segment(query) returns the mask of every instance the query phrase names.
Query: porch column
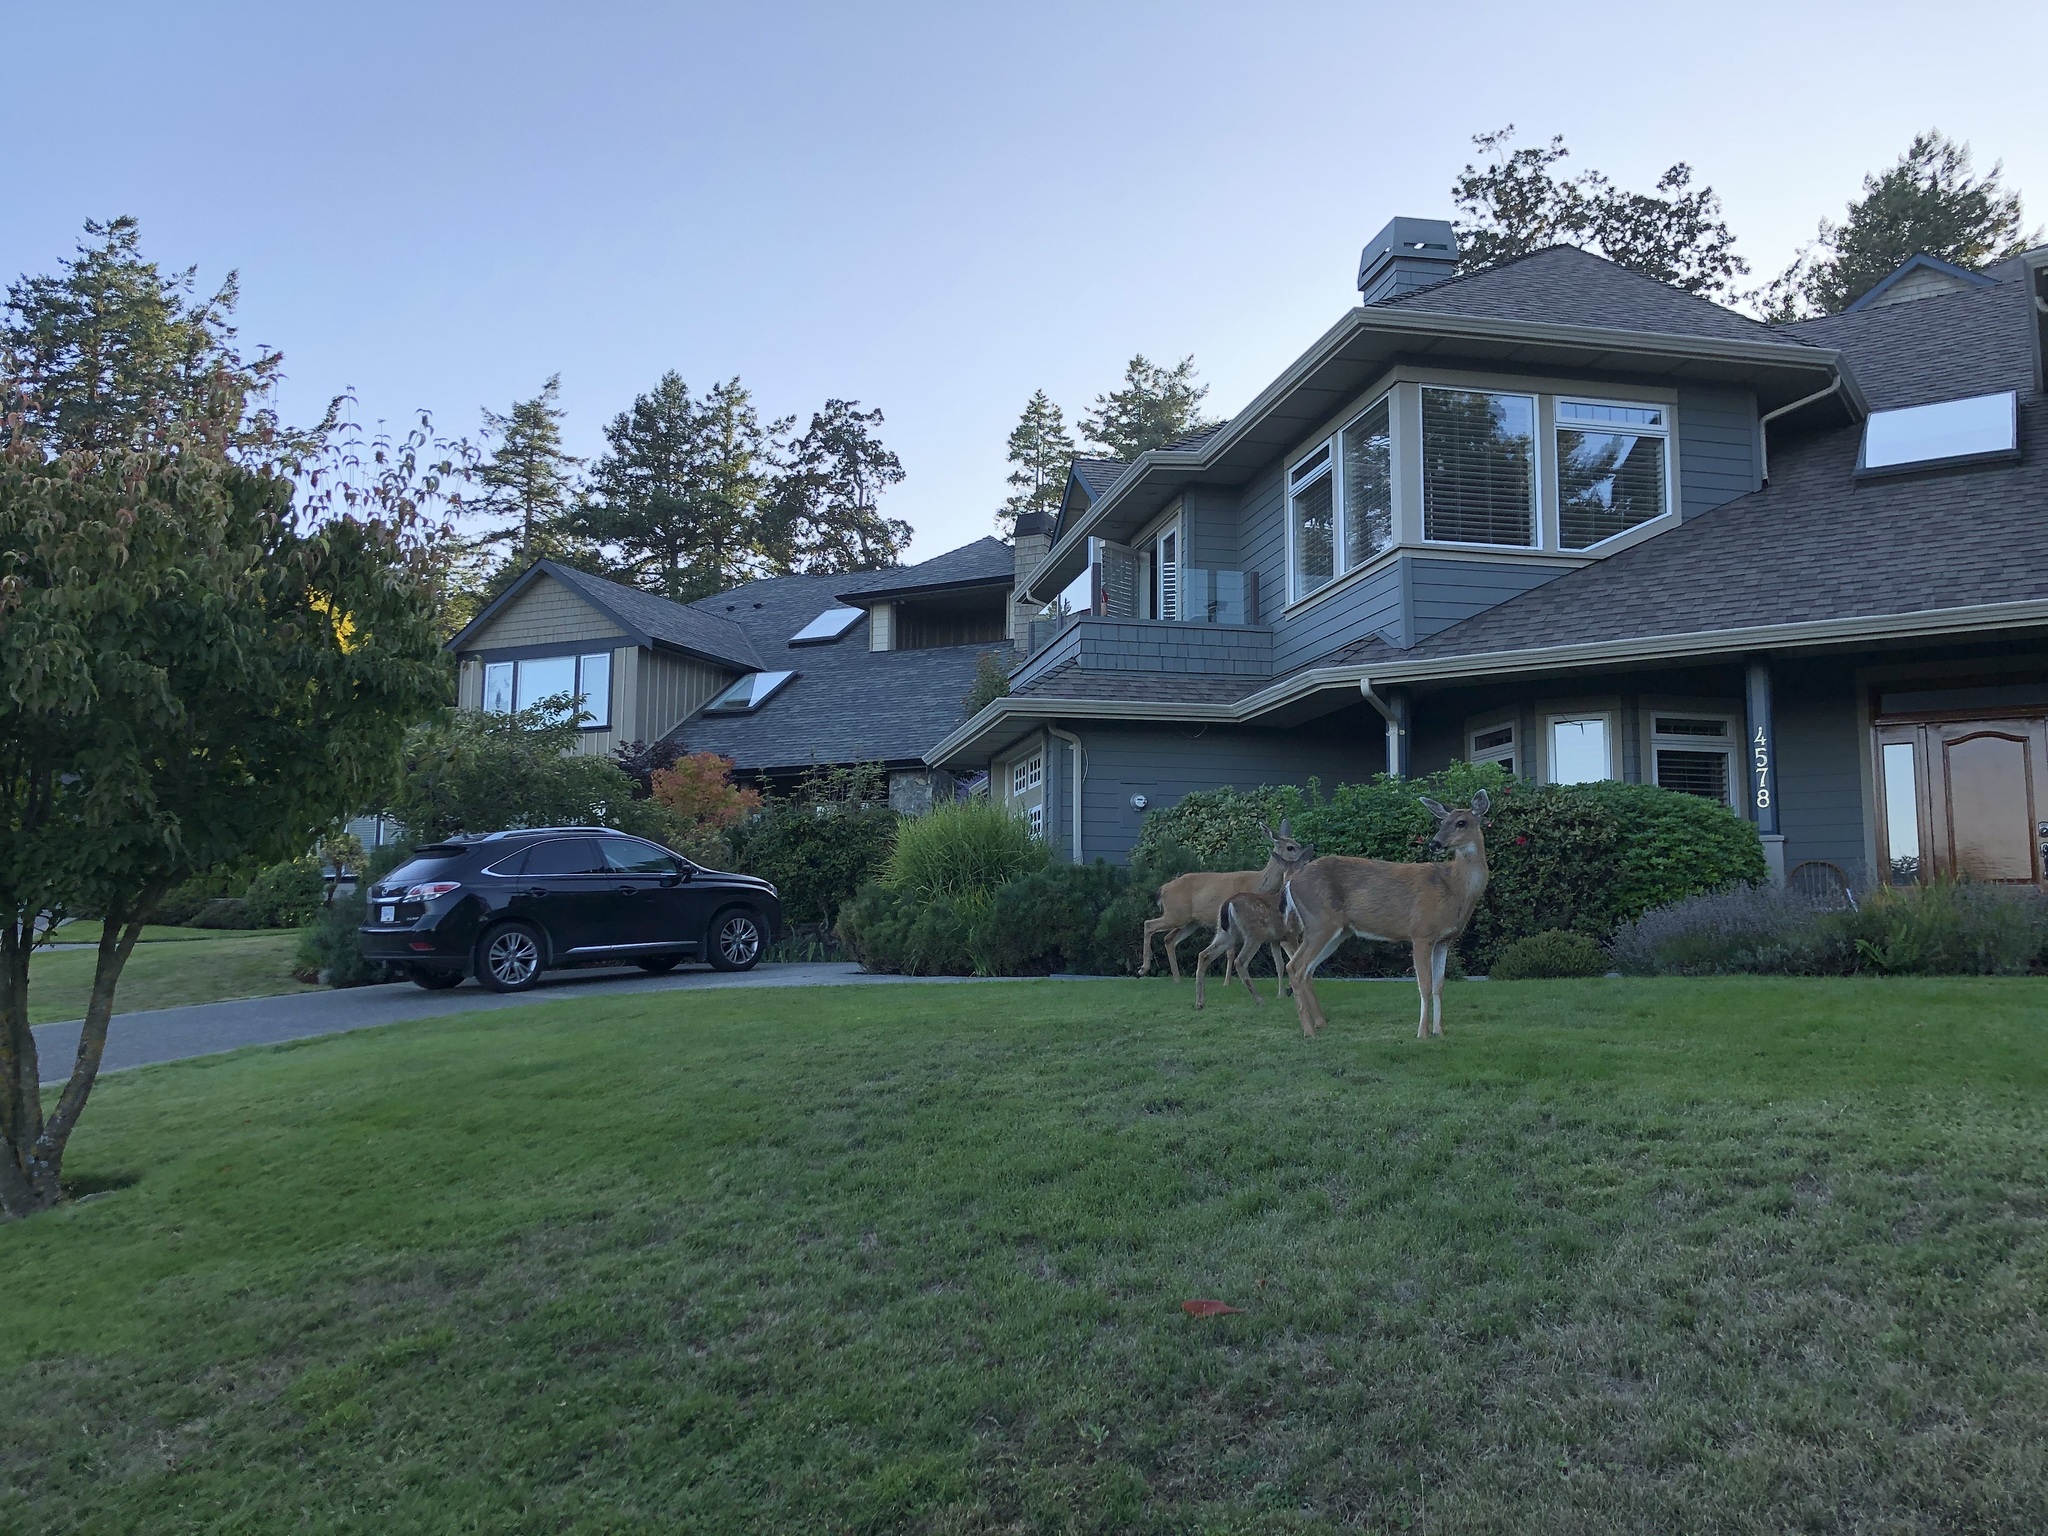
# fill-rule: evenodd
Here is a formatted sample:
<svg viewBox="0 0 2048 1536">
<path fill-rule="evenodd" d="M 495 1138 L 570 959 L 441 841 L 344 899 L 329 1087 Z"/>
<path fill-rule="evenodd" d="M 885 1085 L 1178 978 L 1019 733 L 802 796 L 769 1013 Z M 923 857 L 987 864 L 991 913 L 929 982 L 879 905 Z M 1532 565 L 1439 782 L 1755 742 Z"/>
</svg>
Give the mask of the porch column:
<svg viewBox="0 0 2048 1536">
<path fill-rule="evenodd" d="M 1785 880 L 1784 839 L 1780 832 L 1771 670 L 1768 659 L 1759 656 L 1750 658 L 1746 665 L 1747 791 L 1749 812 L 1759 831 L 1773 884 L 1782 886 Z"/>
<path fill-rule="evenodd" d="M 1409 696 L 1405 689 L 1390 689 L 1385 696 L 1388 707 L 1386 715 L 1386 748 L 1387 770 L 1391 776 L 1404 779 L 1411 776 L 1411 713 Z"/>
</svg>

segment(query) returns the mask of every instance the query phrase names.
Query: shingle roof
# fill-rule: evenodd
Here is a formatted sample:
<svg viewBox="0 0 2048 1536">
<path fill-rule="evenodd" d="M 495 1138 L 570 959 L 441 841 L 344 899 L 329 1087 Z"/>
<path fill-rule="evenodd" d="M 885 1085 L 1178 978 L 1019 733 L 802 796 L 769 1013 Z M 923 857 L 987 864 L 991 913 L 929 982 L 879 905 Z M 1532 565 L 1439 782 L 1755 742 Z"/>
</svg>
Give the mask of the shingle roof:
<svg viewBox="0 0 2048 1536">
<path fill-rule="evenodd" d="M 1014 553 L 1009 545 L 993 536 L 985 537 L 915 565 L 876 573 L 863 573 L 861 584 L 844 589 L 844 596 L 874 601 L 884 596 L 911 595 L 921 590 L 955 588 L 971 585 L 1009 584 L 1014 574 Z M 871 576 L 887 578 L 877 583 L 864 579 Z"/>
<path fill-rule="evenodd" d="M 1120 479 L 1129 467 L 1127 462 L 1119 459 L 1100 457 L 1077 457 L 1072 464 L 1073 471 L 1092 501 L 1098 499 Z"/>
<path fill-rule="evenodd" d="M 648 639 L 702 658 L 746 670 L 756 670 L 763 664 L 745 630 L 721 617 L 548 560 L 540 560 L 532 571 L 551 577 L 596 606 L 628 630 Z M 507 598 L 525 584 L 528 577 L 507 591 Z"/>
<path fill-rule="evenodd" d="M 711 750 L 733 759 L 742 771 L 795 770 L 817 763 L 912 762 L 965 718 L 960 702 L 971 686 L 979 655 L 992 651 L 1007 662 L 1016 654 L 1004 643 L 907 651 L 870 652 L 868 620 L 863 617 L 835 642 L 791 648 L 788 639 L 826 609 L 841 605 L 841 598 L 901 580 L 901 568 L 850 575 L 772 578 L 753 582 L 693 605 L 694 609 L 736 624 L 747 633 L 766 670 L 795 669 L 799 675 L 758 710 L 746 715 L 697 715 L 670 734 L 691 750 Z"/>
<path fill-rule="evenodd" d="M 1484 318 L 1620 329 L 1728 340 L 1798 344 L 1769 326 L 1714 303 L 1686 293 L 1572 246 L 1553 246 L 1470 275 L 1452 278 L 1386 301 L 1378 308 L 1419 310 Z"/>
<path fill-rule="evenodd" d="M 1229 702 L 1268 684 L 1268 679 L 1231 676 L 1145 672 L 1108 669 L 1088 669 L 1070 661 L 1048 670 L 1017 691 L 1017 696 L 1042 699 L 1139 700 L 1180 703 Z"/>
<path fill-rule="evenodd" d="M 1939 295 L 1783 326 L 1790 334 L 1843 351 L 1873 409 L 1885 409 L 2031 386 L 2032 357 L 2028 333 L 2028 297 L 2024 281 L 2008 281 L 1992 286 Z"/>
</svg>

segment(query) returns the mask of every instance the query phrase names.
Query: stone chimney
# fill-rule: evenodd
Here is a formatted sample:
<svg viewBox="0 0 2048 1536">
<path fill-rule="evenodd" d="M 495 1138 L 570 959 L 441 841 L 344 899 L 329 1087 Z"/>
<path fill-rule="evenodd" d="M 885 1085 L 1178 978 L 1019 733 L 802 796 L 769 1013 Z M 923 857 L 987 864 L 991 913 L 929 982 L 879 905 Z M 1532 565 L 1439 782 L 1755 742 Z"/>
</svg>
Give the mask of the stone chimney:
<svg viewBox="0 0 2048 1536">
<path fill-rule="evenodd" d="M 1450 222 L 1400 217 L 1392 221 L 1363 248 L 1357 280 L 1364 304 L 1377 304 L 1455 275 L 1459 247 Z"/>
<path fill-rule="evenodd" d="M 1030 646 L 1030 620 L 1044 608 L 1042 603 L 1021 601 L 1021 593 L 1024 583 L 1045 557 L 1051 545 L 1050 519 L 1046 514 L 1026 512 L 1017 517 L 1013 543 L 1013 591 L 1010 628 L 1012 641 L 1019 651 L 1028 651 Z"/>
</svg>

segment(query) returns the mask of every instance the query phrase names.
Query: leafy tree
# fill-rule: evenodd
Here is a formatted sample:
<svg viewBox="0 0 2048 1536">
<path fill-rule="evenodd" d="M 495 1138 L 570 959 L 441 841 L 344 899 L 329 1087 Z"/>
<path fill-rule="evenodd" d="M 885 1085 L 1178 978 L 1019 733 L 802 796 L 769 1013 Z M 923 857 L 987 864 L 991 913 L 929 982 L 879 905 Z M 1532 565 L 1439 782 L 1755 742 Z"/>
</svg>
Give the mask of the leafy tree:
<svg viewBox="0 0 2048 1536">
<path fill-rule="evenodd" d="M 994 652 L 984 652 L 977 658 L 976 671 L 970 688 L 961 701 L 964 714 L 970 718 L 995 700 L 1009 695 L 1011 691 L 1008 672 L 1000 656 Z"/>
<path fill-rule="evenodd" d="M 566 525 L 579 492 L 576 473 L 582 462 L 562 448 L 561 425 L 565 413 L 558 407 L 559 374 L 549 376 L 538 395 L 513 404 L 509 413 L 482 411 L 486 441 L 496 441 L 473 475 L 482 492 L 466 503 L 467 509 L 499 523 L 474 539 L 479 548 L 506 550 L 510 560 L 520 566 L 566 542 Z"/>
<path fill-rule="evenodd" d="M 157 897 L 196 872 L 243 860 L 272 862 L 303 853 L 344 808 L 374 800 L 388 781 L 403 728 L 445 693 L 423 546 L 406 518 L 295 513 L 290 480 L 231 462 L 194 435 L 153 453 L 76 451 L 53 458 L 25 433 L 0 448 L 0 1213 L 19 1218 L 59 1200 L 64 1151 L 95 1082 L 121 971 Z M 88 908 L 105 919 L 89 1001 L 68 1082 L 47 1116 L 37 1088 L 43 1072 L 27 1020 L 31 953 L 57 917 Z"/>
<path fill-rule="evenodd" d="M 1597 170 L 1562 178 L 1555 169 L 1570 155 L 1560 135 L 1544 146 L 1509 147 L 1516 129 L 1512 126 L 1474 137 L 1473 143 L 1492 158 L 1484 166 L 1467 163 L 1451 188 L 1462 217 L 1456 223 L 1461 248 L 1460 273 L 1479 271 L 1554 244 L 1574 244 L 1684 291 L 1709 296 L 1725 294 L 1748 267 L 1733 251 L 1734 237 L 1720 216 L 1720 199 L 1709 186 L 1691 190 L 1692 170 L 1680 161 L 1659 177 L 1654 193 L 1627 192 Z"/>
<path fill-rule="evenodd" d="M 872 429 L 884 420 L 880 409 L 862 412 L 857 401 L 831 399 L 812 417 L 808 431 L 789 444 L 781 471 L 769 489 L 759 539 L 763 556 L 778 573 L 835 574 L 883 569 L 896 565 L 913 535 L 908 522 L 883 517 L 876 506 L 882 491 L 906 478 L 897 456 L 882 444 Z"/>
<path fill-rule="evenodd" d="M 2032 238 L 2024 234 L 2021 195 L 2002 186 L 2002 162 L 1981 177 L 1973 175 L 1970 148 L 1932 129 L 1917 135 L 1895 165 L 1862 181 L 1862 197 L 1850 203 L 1842 223 L 1822 219 L 1815 246 L 1801 252 L 1784 274 L 1761 291 L 1757 301 L 1770 319 L 1781 321 L 1843 311 L 1912 256 L 1923 252 L 1972 269 L 2024 248 Z"/>
<path fill-rule="evenodd" d="M 887 773 L 877 765 L 815 769 L 790 796 L 768 799 L 758 813 L 744 818 L 727 833 L 737 868 L 773 881 L 780 893 L 786 918 L 793 923 L 820 923 L 829 928 L 853 893 L 877 873 L 892 849 L 899 818 L 887 803 Z"/>
<path fill-rule="evenodd" d="M 1097 397 L 1093 408 L 1083 419 L 1082 431 L 1089 442 L 1109 456 L 1127 460 L 1215 425 L 1199 411 L 1209 386 L 1196 383 L 1192 356 L 1166 369 L 1137 354 L 1128 364 L 1122 387 Z"/>
<path fill-rule="evenodd" d="M 8 287 L 4 318 L 0 318 L 0 371 L 21 433 L 51 455 L 71 449 L 102 451 L 160 445 L 181 427 L 203 426 L 213 439 L 238 449 L 311 451 L 317 434 L 284 434 L 267 399 L 281 375 L 282 354 L 267 349 L 246 360 L 237 349 L 231 319 L 238 296 L 238 278 L 232 271 L 209 298 L 196 299 L 196 267 L 168 276 L 140 253 L 138 221 L 125 217 L 85 224 L 86 239 L 56 275 L 23 276 Z"/>
<path fill-rule="evenodd" d="M 789 421 L 762 423 L 748 391 L 737 378 L 717 384 L 697 398 L 672 370 L 605 429 L 609 450 L 592 468 L 590 501 L 571 522 L 575 533 L 616 550 L 623 577 L 673 600 L 689 601 L 721 591 L 773 567 L 763 550 L 763 503 L 773 479 L 776 437 L 790 426 Z"/>
<path fill-rule="evenodd" d="M 616 824 L 620 806 L 633 799 L 633 782 L 613 759 L 581 753 L 578 720 L 563 697 L 508 716 L 470 710 L 450 711 L 420 724 L 406 736 L 399 786 L 385 809 L 422 844 L 456 835 L 524 826 Z"/>
<path fill-rule="evenodd" d="M 1014 488 L 997 515 L 997 526 L 1006 537 L 1014 532 L 1017 517 L 1030 512 L 1051 516 L 1057 513 L 1075 452 L 1075 444 L 1060 407 L 1041 388 L 1032 394 L 1007 442 L 1007 459 L 1012 467 L 1005 482 Z"/>
</svg>

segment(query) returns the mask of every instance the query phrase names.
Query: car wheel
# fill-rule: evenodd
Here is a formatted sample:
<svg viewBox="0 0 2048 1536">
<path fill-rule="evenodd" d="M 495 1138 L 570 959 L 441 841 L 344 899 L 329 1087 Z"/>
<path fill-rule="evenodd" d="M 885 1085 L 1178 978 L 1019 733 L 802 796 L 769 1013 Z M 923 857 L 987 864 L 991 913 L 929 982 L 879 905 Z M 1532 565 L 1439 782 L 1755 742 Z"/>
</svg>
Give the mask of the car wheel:
<svg viewBox="0 0 2048 1536">
<path fill-rule="evenodd" d="M 674 970 L 680 962 L 682 957 L 676 954 L 668 954 L 643 957 L 635 961 L 636 965 L 644 971 L 653 974 L 663 974 Z"/>
<path fill-rule="evenodd" d="M 408 979 L 421 988 L 432 991 L 451 989 L 459 984 L 462 979 L 461 972 L 425 968 L 414 966 L 407 969 Z"/>
<path fill-rule="evenodd" d="M 543 936 L 537 928 L 522 922 L 510 922 L 492 928 L 480 939 L 476 953 L 475 973 L 481 986 L 495 992 L 516 992 L 530 989 L 538 983 L 544 964 L 545 949 Z"/>
<path fill-rule="evenodd" d="M 709 934 L 708 957 L 714 969 L 730 972 L 750 970 L 759 960 L 764 944 L 764 937 L 757 914 L 745 908 L 731 908 L 721 912 L 714 918 Z"/>
</svg>

